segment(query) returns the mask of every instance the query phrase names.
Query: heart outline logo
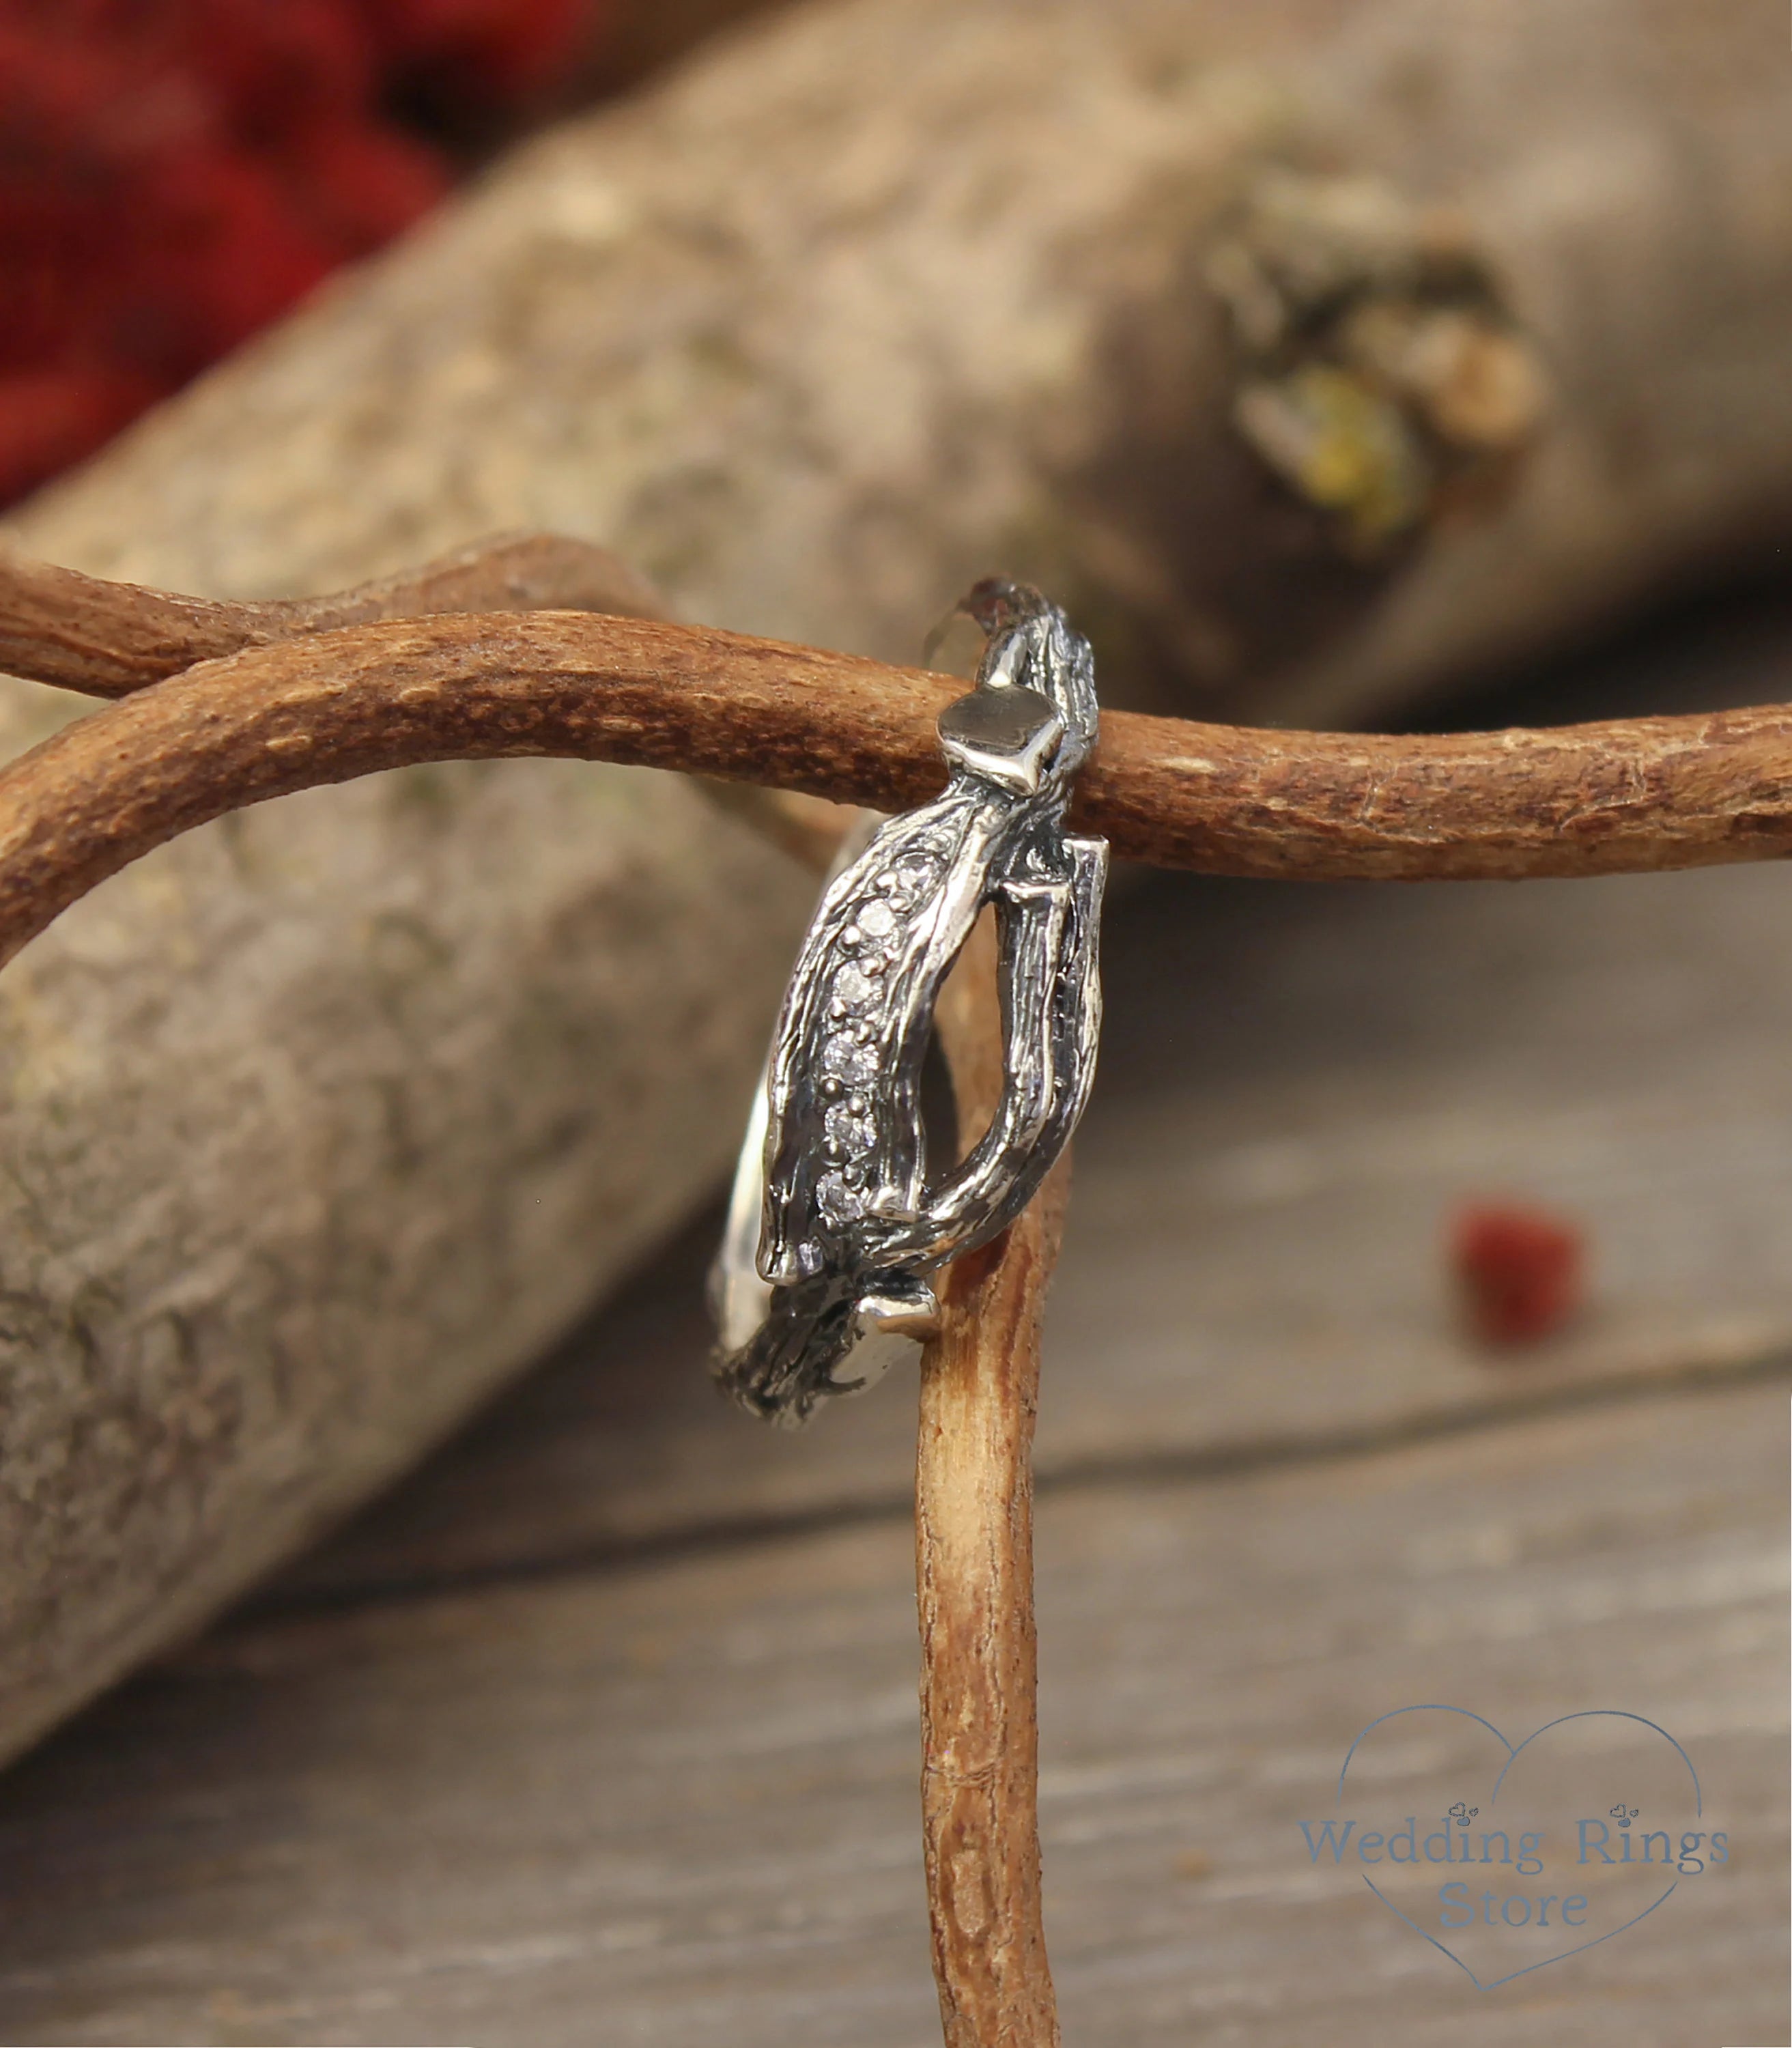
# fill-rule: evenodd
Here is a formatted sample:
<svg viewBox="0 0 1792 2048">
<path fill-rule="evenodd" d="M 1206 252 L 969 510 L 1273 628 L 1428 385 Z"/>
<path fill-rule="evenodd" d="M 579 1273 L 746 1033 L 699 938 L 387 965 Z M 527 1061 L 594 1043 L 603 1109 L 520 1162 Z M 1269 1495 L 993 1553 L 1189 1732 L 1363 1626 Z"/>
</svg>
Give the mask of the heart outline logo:
<svg viewBox="0 0 1792 2048">
<path fill-rule="evenodd" d="M 1557 1717 L 1541 1725 L 1515 1746 L 1493 1723 L 1473 1711 L 1436 1701 L 1394 1709 L 1367 1724 L 1352 1741 L 1340 1771 L 1336 1803 L 1341 1807 L 1351 1762 L 1362 1743 L 1377 1728 L 1406 1714 L 1424 1712 L 1451 1712 L 1476 1723 L 1496 1740 L 1507 1753 L 1489 1798 L 1490 1806 L 1495 1805 L 1510 1771 L 1525 1751 L 1552 1730 L 1575 1720 L 1612 1718 L 1635 1723 L 1663 1738 L 1683 1762 L 1693 1786 L 1694 1817 L 1703 1817 L 1702 1788 L 1692 1760 L 1679 1742 L 1657 1724 L 1628 1710 L 1612 1709 L 1584 1709 Z M 1677 1877 L 1652 1903 L 1618 1926 L 1571 1948 L 1484 1982 L 1465 1961 L 1391 1900 L 1364 1872 L 1363 1882 L 1379 1902 L 1405 1925 L 1460 1968 L 1478 1991 L 1487 1992 L 1609 1941 L 1649 1917 L 1679 1887 Z"/>
</svg>

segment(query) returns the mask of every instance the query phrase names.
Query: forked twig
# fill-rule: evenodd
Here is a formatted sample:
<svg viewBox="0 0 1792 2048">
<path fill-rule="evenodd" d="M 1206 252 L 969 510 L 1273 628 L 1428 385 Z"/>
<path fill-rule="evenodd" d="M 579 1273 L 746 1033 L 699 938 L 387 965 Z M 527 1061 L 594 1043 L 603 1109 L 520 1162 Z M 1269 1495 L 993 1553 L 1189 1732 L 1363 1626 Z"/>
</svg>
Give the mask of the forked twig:
<svg viewBox="0 0 1792 2048">
<path fill-rule="evenodd" d="M 509 755 L 563 755 L 661 766 L 891 809 L 926 800 L 942 782 L 933 720 L 960 688 L 951 678 L 854 657 L 641 619 L 550 610 L 415 618 L 299 632 L 187 669 L 67 727 L 0 772 L 0 962 L 106 875 L 189 827 L 277 794 L 419 762 Z M 1280 732 L 1112 712 L 1080 782 L 1072 822 L 1107 836 L 1118 856 L 1232 875 L 1313 879 L 1513 879 L 1658 870 L 1773 858 L 1792 851 L 1792 708 L 1775 708 L 1484 734 L 1389 736 Z M 16 672 L 108 688 L 144 654 L 118 624 L 140 600 L 162 634 L 181 600 L 108 585 L 78 635 L 48 623 L 45 570 L 0 558 L 0 644 Z M 158 641 L 163 674 L 179 653 Z M 306 601 L 311 623 L 331 601 Z"/>
</svg>

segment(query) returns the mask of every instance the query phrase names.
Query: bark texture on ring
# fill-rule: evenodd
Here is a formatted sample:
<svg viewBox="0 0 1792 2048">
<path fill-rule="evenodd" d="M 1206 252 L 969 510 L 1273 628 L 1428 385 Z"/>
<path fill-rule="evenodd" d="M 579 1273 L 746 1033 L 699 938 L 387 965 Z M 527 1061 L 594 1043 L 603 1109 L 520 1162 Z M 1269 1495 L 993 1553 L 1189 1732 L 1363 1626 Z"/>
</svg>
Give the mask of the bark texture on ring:
<svg viewBox="0 0 1792 2048">
<path fill-rule="evenodd" d="M 1069 1138 L 1092 1082 L 1100 1019 L 1097 928 L 1108 859 L 1106 841 L 1067 833 L 1064 818 L 1074 776 L 1095 743 L 1098 717 L 1091 650 L 1053 605 L 1027 588 L 994 580 L 976 585 L 961 606 L 987 636 L 975 687 L 941 713 L 937 729 L 951 778 L 937 799 L 882 824 L 827 885 L 792 972 L 742 1161 L 712 1290 L 720 1334 L 717 1378 L 750 1410 L 779 1423 L 801 1422 L 823 1395 L 862 1391 L 910 1344 L 931 1334 L 938 1312 L 929 1274 L 995 1236 L 1022 1212 Z M 1004 1088 L 991 1124 L 951 1171 L 929 1182 L 919 1088 L 935 1000 L 946 974 L 985 905 L 995 910 L 1004 1032 Z"/>
</svg>

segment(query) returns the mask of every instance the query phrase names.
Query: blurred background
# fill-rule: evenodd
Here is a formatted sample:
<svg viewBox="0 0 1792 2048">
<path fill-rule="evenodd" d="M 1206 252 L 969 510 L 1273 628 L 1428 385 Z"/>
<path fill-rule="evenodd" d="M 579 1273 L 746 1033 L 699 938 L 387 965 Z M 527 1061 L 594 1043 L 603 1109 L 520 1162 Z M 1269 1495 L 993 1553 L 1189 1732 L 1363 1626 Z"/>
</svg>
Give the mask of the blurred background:
<svg viewBox="0 0 1792 2048">
<path fill-rule="evenodd" d="M 0 487 L 7 545 L 99 574 L 245 598 L 343 587 L 506 528 L 573 533 L 619 549 L 689 619 L 903 660 L 973 576 L 1030 576 L 1091 634 L 1107 701 L 1246 723 L 1478 730 L 1792 698 L 1792 60 L 1782 17 L 1741 0 L 1277 0 L 1250 13 L 1182 0 L 0 0 Z M 702 1293 L 722 1180 L 812 882 L 676 779 L 568 762 L 423 770 L 281 801 L 192 836 L 96 890 L 0 981 L 0 2039 L 914 2047 L 936 2037 L 917 1821 L 910 1390 L 893 1383 L 792 1437 L 759 1431 L 709 1388 Z M 1128 874 L 1107 918 L 1106 1037 L 1049 1321 L 1038 1438 L 1042 1798 L 1049 1933 L 1071 2042 L 1732 2043 L 1786 2034 L 1786 1401 L 1792 1382 L 1787 878 L 1765 866 L 1581 882 L 1377 886 Z M 1687 1746 L 1736 1854 L 1636 1933 L 1489 1992 L 1299 1848 L 1358 1729 L 1394 1708 L 1441 1699 L 1522 1734 L 1595 1706 L 1647 1714 Z M 1428 1737 L 1387 1760 L 1389 1811 L 1473 1795 L 1474 1751 Z M 0 754 L 25 748 L 84 705 L 0 677 Z"/>
<path fill-rule="evenodd" d="M 12 502 L 93 452 L 138 415 L 296 305 L 337 267 L 367 254 L 419 221 L 479 165 L 535 126 L 635 82 L 730 17 L 751 11 L 747 0 L 637 6 L 607 0 L 157 0 L 51 5 L 17 0 L 0 20 L 0 119 L 6 136 L 0 239 L 9 283 L 0 394 L 0 502 Z"/>
</svg>

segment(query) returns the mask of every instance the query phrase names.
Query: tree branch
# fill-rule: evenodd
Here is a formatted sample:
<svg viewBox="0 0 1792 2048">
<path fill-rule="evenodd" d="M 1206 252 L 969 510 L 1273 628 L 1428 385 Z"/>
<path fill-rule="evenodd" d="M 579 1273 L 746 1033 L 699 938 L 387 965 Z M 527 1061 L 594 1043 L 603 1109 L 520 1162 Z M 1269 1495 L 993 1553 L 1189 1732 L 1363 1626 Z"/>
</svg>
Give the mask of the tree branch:
<svg viewBox="0 0 1792 2048">
<path fill-rule="evenodd" d="M 923 1837 L 934 1965 L 946 2048 L 1056 2048 L 1060 2037 L 1043 1932 L 1037 1811 L 1037 1643 L 1033 1595 L 1031 1451 L 1037 1406 L 1043 1305 L 1061 1233 L 1070 1172 L 1067 1154 L 1029 1208 L 1000 1239 L 949 1266 L 941 1280 L 942 1329 L 921 1359 L 916 1503 L 917 1595 L 922 1644 Z M 952 1078 L 960 1136 L 967 1142 L 987 1126 L 1002 1091 L 1003 1035 L 992 932 L 987 916 L 975 930 L 936 1007 L 940 1041 Z"/>
<path fill-rule="evenodd" d="M 859 657 L 646 619 L 545 611 L 417 618 L 314 630 L 202 663 L 67 727 L 0 772 L 0 962 L 99 881 L 178 832 L 266 797 L 409 763 L 506 755 L 564 755 L 677 769 L 891 809 L 923 801 L 941 785 L 934 719 L 962 685 L 950 678 Z M 1290 733 L 1110 712 L 1072 813 L 1077 826 L 1107 835 L 1119 857 L 1243 876 L 1409 879 L 1587 875 L 1774 858 L 1792 850 L 1792 709 L 1774 708 L 1488 734 L 1398 736 Z M 72 634 L 31 634 L 0 586 L 0 623 L 14 668 L 47 680 L 71 673 Z M 144 642 L 80 638 L 87 673 L 117 674 L 126 657 L 142 665 Z"/>
<path fill-rule="evenodd" d="M 121 697 L 206 661 L 300 635 L 388 619 L 495 611 L 571 609 L 645 618 L 669 615 L 653 586 L 618 556 L 594 544 L 545 534 L 498 535 L 408 571 L 334 595 L 262 602 L 226 602 L 188 596 L 89 577 L 73 570 L 0 551 L 0 670 L 95 696 Z"/>
</svg>

